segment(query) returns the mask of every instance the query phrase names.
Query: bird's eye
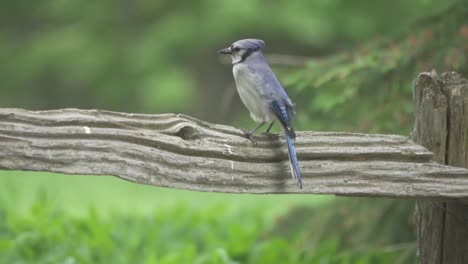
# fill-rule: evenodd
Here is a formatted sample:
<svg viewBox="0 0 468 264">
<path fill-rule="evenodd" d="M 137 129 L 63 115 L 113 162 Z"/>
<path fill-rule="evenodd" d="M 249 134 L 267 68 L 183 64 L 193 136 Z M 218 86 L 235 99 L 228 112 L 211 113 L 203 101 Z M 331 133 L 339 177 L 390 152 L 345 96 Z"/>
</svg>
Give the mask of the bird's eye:
<svg viewBox="0 0 468 264">
<path fill-rule="evenodd" d="M 236 47 L 234 48 L 233 49 L 234 52 L 239 52 L 240 50 L 240 48 L 238 47 Z"/>
</svg>

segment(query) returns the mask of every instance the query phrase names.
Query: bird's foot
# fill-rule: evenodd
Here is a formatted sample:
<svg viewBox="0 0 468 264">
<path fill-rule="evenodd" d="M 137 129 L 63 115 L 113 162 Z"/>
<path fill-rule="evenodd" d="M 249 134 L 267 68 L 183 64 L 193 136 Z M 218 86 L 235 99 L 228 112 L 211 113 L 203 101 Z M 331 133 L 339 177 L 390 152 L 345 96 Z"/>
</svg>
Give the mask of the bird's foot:
<svg viewBox="0 0 468 264">
<path fill-rule="evenodd" d="M 253 134 L 252 132 L 246 129 L 242 128 L 241 129 L 241 130 L 250 141 L 255 145 L 257 145 L 257 141 L 254 139 Z"/>
<path fill-rule="evenodd" d="M 278 137 L 278 135 L 277 134 L 265 131 L 265 132 L 262 133 L 262 135 L 264 135 L 268 137 L 270 139 L 277 139 Z"/>
</svg>

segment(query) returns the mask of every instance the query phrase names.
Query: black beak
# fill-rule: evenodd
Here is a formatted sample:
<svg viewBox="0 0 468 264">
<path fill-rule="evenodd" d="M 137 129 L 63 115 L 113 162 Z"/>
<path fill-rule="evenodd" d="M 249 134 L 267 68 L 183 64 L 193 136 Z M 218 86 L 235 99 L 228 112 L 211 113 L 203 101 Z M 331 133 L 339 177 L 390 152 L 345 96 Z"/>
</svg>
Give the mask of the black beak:
<svg viewBox="0 0 468 264">
<path fill-rule="evenodd" d="M 229 47 L 230 48 L 226 48 L 219 51 L 218 53 L 223 54 L 232 54 L 231 48 Z"/>
</svg>

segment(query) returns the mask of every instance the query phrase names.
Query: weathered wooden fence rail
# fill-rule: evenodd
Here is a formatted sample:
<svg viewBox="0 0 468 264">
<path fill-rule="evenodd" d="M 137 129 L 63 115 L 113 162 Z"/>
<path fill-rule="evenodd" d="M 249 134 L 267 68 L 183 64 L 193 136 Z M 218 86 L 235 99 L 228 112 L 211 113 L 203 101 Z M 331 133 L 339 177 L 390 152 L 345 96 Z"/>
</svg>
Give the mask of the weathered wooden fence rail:
<svg viewBox="0 0 468 264">
<path fill-rule="evenodd" d="M 384 196 L 397 197 L 468 197 L 468 170 L 440 165 L 433 162 L 431 152 L 402 136 L 322 132 L 303 132 L 298 135 L 297 148 L 304 180 L 304 190 L 300 190 L 290 177 L 286 149 L 282 139 L 270 139 L 266 136 L 260 137 L 258 146 L 254 146 L 235 128 L 210 124 L 182 115 L 141 115 L 92 110 L 69 109 L 34 112 L 17 109 L 0 109 L 0 169 L 49 171 L 73 174 L 112 175 L 138 183 L 205 191 L 264 193 L 320 193 L 344 195 Z"/>
<path fill-rule="evenodd" d="M 64 109 L 45 111 L 30 111 L 19 109 L 0 109 L 0 169 L 60 172 L 70 174 L 111 175 L 134 182 L 169 187 L 203 191 L 247 193 L 300 193 L 402 198 L 433 199 L 440 202 L 418 202 L 418 213 L 421 263 L 468 263 L 468 223 L 457 221 L 444 208 L 450 208 L 462 219 L 468 219 L 468 206 L 461 201 L 468 199 L 468 169 L 460 167 L 468 167 L 468 83 L 455 74 L 448 73 L 439 78 L 422 73 L 415 82 L 415 126 L 413 138 L 419 145 L 404 136 L 329 132 L 299 132 L 296 143 L 303 179 L 303 191 L 290 178 L 286 149 L 282 139 L 277 137 L 259 136 L 257 146 L 253 146 L 237 128 L 207 123 L 184 115 L 167 114 L 159 115 L 129 114 L 97 110 Z M 422 145 L 434 152 L 435 156 L 428 150 Z"/>
</svg>

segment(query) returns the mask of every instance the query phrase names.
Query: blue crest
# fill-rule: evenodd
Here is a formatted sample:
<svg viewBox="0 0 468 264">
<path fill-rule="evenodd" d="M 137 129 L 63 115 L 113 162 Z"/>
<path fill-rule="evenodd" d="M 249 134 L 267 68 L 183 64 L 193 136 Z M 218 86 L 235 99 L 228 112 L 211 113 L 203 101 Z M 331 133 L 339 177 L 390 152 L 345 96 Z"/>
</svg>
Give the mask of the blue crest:
<svg viewBox="0 0 468 264">
<path fill-rule="evenodd" d="M 264 47 L 265 46 L 265 42 L 263 40 L 257 39 L 241 39 L 243 40 L 239 40 L 233 43 L 232 46 L 237 46 L 242 49 L 245 49 L 255 51 L 260 49 Z"/>
</svg>

